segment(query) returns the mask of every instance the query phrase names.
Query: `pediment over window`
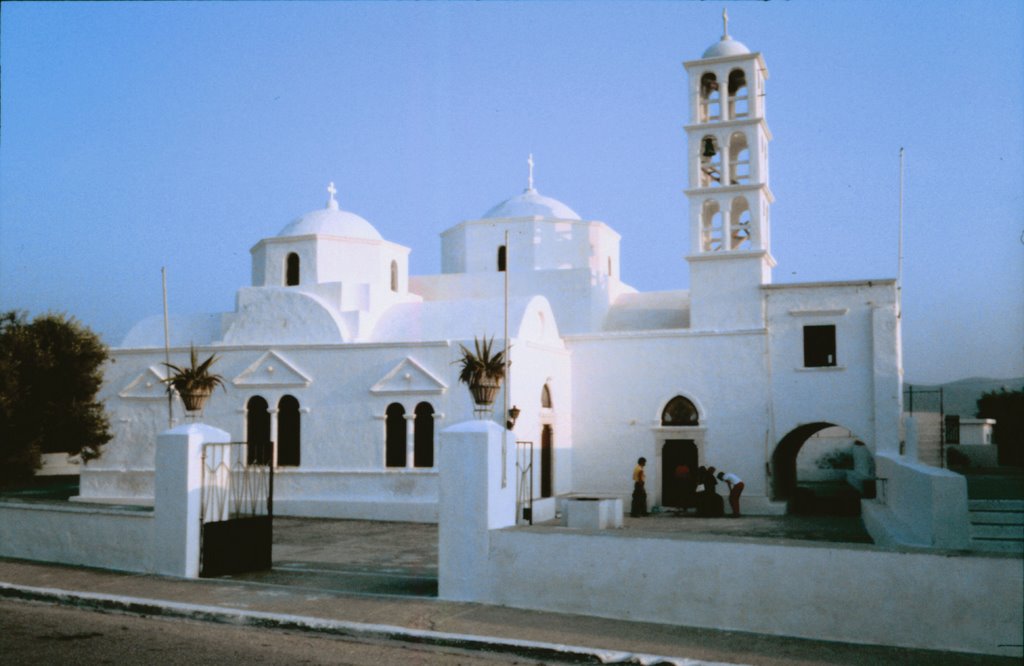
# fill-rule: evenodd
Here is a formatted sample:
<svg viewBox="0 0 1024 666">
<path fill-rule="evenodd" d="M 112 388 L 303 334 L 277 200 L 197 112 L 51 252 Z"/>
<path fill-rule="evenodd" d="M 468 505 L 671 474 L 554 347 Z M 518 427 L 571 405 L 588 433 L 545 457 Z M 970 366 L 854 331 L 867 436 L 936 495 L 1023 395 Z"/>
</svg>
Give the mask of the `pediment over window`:
<svg viewBox="0 0 1024 666">
<path fill-rule="evenodd" d="M 375 384 L 370 390 L 373 394 L 420 393 L 444 393 L 448 386 L 439 378 L 424 367 L 411 357 L 407 357 L 398 364 Z"/>
<path fill-rule="evenodd" d="M 163 381 L 166 376 L 166 370 L 152 366 L 141 373 L 119 392 L 119 397 L 129 399 L 167 399 L 167 388 Z"/>
<path fill-rule="evenodd" d="M 274 387 L 306 387 L 312 383 L 312 378 L 287 359 L 275 351 L 268 351 L 244 371 L 232 380 L 233 385 L 239 387 L 265 388 Z"/>
</svg>

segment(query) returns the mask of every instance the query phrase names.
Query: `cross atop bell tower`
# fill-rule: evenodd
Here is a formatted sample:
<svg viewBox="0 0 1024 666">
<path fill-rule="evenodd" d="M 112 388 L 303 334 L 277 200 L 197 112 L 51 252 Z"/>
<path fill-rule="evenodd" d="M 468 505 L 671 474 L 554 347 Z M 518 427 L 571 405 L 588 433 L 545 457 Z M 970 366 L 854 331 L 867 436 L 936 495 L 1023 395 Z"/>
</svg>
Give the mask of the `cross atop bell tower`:
<svg viewBox="0 0 1024 666">
<path fill-rule="evenodd" d="M 768 73 L 762 56 L 730 36 L 728 15 L 724 10 L 722 38 L 705 50 L 701 58 L 684 63 L 689 79 L 689 99 L 691 122 L 687 125 L 689 181 L 686 193 L 689 200 L 691 289 L 693 323 L 711 326 L 758 325 L 754 313 L 749 317 L 728 317 L 714 315 L 709 308 L 700 306 L 702 297 L 714 301 L 709 294 L 735 290 L 746 285 L 757 287 L 771 282 L 771 269 L 775 264 L 770 252 L 769 211 L 773 199 L 768 180 L 768 143 L 772 137 L 765 119 L 764 91 Z"/>
</svg>

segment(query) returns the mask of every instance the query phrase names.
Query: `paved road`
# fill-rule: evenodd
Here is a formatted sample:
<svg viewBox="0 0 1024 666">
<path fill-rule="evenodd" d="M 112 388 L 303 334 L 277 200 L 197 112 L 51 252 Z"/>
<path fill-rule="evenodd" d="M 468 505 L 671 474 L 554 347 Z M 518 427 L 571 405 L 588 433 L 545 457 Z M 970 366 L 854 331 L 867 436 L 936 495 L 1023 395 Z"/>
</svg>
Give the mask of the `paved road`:
<svg viewBox="0 0 1024 666">
<path fill-rule="evenodd" d="M 105 664 L 159 664 L 165 666 L 242 663 L 251 666 L 286 664 L 377 666 L 437 665 L 494 666 L 498 664 L 537 664 L 541 662 L 516 656 L 435 648 L 392 642 L 363 642 L 313 634 L 104 613 L 37 603 L 0 600 L 0 662 L 7 666 L 45 664 L 74 664 L 82 666 Z"/>
</svg>

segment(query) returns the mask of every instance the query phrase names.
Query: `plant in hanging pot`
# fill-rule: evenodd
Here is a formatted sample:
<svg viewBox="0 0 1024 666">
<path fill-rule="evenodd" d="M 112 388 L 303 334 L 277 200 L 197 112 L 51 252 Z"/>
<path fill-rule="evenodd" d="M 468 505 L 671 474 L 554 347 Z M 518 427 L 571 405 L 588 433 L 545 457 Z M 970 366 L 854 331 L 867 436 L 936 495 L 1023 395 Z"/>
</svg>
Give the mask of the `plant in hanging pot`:
<svg viewBox="0 0 1024 666">
<path fill-rule="evenodd" d="M 461 365 L 458 381 L 467 384 L 477 406 L 488 407 L 493 404 L 505 374 L 505 358 L 506 350 L 495 352 L 493 348 L 493 338 L 480 340 L 474 337 L 474 350 L 460 344 L 462 357 L 455 362 Z"/>
<path fill-rule="evenodd" d="M 170 363 L 163 363 L 172 373 L 164 381 L 178 393 L 182 400 L 187 412 L 193 412 L 200 411 L 215 388 L 219 386 L 226 391 L 222 375 L 211 372 L 210 368 L 217 359 L 217 355 L 213 354 L 204 361 L 199 362 L 197 351 L 193 344 L 190 348 L 190 366 L 180 367 Z"/>
</svg>

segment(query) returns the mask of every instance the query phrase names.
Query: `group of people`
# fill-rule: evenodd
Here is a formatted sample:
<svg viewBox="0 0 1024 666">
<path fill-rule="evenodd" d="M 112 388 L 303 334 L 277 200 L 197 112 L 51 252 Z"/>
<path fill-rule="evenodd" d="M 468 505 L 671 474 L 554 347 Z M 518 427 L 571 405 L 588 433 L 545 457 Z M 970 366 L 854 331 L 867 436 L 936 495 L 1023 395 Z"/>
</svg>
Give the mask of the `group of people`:
<svg viewBox="0 0 1024 666">
<path fill-rule="evenodd" d="M 699 466 L 695 472 L 683 463 L 674 469 L 676 506 L 685 511 L 694 507 L 698 516 L 724 516 L 724 504 L 722 498 L 716 491 L 716 487 L 719 482 L 725 483 L 729 491 L 728 499 L 733 517 L 740 517 L 740 497 L 744 489 L 744 484 L 741 478 L 733 473 L 717 470 L 712 466 L 707 467 Z M 645 457 L 640 457 L 633 471 L 633 491 L 630 516 L 647 516 L 646 474 L 645 469 L 646 461 Z"/>
</svg>

